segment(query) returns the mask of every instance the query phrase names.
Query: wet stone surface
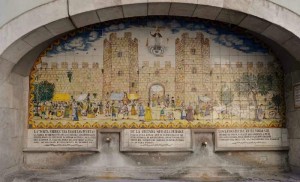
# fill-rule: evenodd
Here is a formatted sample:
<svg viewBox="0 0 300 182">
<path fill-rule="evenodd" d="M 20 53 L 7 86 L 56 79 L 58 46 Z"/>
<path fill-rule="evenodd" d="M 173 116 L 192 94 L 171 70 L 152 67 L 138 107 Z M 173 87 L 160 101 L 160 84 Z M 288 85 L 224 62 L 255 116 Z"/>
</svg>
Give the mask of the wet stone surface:
<svg viewBox="0 0 300 182">
<path fill-rule="evenodd" d="M 151 182 L 173 182 L 171 181 L 180 182 L 184 182 L 207 181 L 226 181 L 255 182 L 300 182 L 300 175 L 295 174 L 291 173 L 282 173 L 258 175 L 248 176 L 234 176 L 236 177 L 228 176 L 229 177 L 223 176 L 203 176 L 200 178 L 176 179 L 140 179 L 118 178 L 107 177 L 109 178 L 98 177 L 97 175 L 91 176 L 93 175 L 83 175 L 79 172 L 75 172 L 47 171 L 21 171 L 19 172 L 13 173 L 6 176 L 4 182 L 63 182 L 61 181 L 68 182 L 111 182 L 129 182 L 133 181 L 136 182 L 140 181 Z"/>
</svg>

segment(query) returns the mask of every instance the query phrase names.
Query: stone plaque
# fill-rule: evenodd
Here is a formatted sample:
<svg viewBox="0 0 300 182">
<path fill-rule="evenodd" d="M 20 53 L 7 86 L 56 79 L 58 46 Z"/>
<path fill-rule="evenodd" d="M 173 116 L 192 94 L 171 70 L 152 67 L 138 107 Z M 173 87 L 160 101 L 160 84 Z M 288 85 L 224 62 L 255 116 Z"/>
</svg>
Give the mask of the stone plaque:
<svg viewBox="0 0 300 182">
<path fill-rule="evenodd" d="M 293 89 L 294 95 L 294 104 L 295 108 L 300 108 L 300 84 L 298 84 L 294 86 L 294 91 Z"/>
<path fill-rule="evenodd" d="M 121 134 L 121 151 L 192 151 L 192 137 L 191 130 L 187 129 L 124 129 Z"/>
<path fill-rule="evenodd" d="M 215 151 L 221 151 L 242 150 L 288 150 L 288 142 L 287 129 L 279 128 L 250 128 L 248 129 L 217 129 L 215 135 Z"/>
<path fill-rule="evenodd" d="M 29 129 L 27 139 L 27 149 L 24 150 L 33 151 L 86 151 L 92 151 L 97 150 L 97 129 Z"/>
</svg>

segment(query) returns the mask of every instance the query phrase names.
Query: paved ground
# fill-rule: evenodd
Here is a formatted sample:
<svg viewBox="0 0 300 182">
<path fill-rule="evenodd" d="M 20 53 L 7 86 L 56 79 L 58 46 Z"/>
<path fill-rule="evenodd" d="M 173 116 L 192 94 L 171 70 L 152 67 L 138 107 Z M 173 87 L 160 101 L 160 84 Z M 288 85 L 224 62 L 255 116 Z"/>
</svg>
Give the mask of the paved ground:
<svg viewBox="0 0 300 182">
<path fill-rule="evenodd" d="M 42 172 L 26 171 L 15 173 L 9 175 L 5 178 L 4 182 L 133 182 L 185 182 L 208 181 L 227 181 L 250 182 L 265 182 L 263 181 L 270 182 L 300 182 L 300 173 L 299 175 L 288 173 L 269 174 L 265 174 L 262 176 L 249 177 L 247 176 L 235 178 L 224 179 L 209 177 L 198 179 L 158 179 L 150 180 L 118 179 L 106 179 L 89 176 L 83 176 L 79 174 L 71 174 L 61 173 L 57 171 L 55 172 Z"/>
</svg>

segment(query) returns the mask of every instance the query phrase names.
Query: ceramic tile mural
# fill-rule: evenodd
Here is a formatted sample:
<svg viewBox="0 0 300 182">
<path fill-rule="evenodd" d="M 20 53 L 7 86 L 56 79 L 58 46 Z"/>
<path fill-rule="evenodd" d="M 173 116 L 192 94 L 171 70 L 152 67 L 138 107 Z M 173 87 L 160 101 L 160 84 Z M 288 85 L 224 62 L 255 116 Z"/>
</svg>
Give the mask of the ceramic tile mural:
<svg viewBox="0 0 300 182">
<path fill-rule="evenodd" d="M 160 19 L 152 18 L 145 19 L 142 18 L 104 24 L 83 28 L 60 38 L 45 50 L 34 64 L 30 77 L 29 128 L 226 128 L 249 127 L 284 127 L 284 102 L 282 92 L 282 71 L 274 56 L 258 41 L 242 32 L 223 25 L 200 20 L 194 21 L 177 18 Z"/>
</svg>

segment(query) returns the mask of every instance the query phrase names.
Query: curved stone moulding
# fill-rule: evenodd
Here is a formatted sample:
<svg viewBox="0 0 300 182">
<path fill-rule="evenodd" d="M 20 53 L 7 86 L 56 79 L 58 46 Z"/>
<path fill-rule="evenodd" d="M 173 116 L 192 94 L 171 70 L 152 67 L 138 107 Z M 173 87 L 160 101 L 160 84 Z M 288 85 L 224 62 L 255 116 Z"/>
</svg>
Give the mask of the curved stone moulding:
<svg viewBox="0 0 300 182">
<path fill-rule="evenodd" d="M 164 15 L 194 17 L 220 21 L 236 25 L 257 33 L 272 40 L 280 45 L 287 50 L 298 61 L 300 57 L 299 53 L 300 45 L 299 35 L 300 25 L 293 22 L 300 22 L 300 16 L 293 12 L 267 0 L 259 1 L 248 1 L 244 0 L 237 3 L 233 0 L 225 1 L 211 1 L 197 0 L 185 1 L 181 0 L 171 1 L 172 0 L 158 1 L 153 0 L 145 1 L 103 1 L 86 1 L 74 0 L 70 1 L 64 0 L 58 0 L 41 5 L 30 10 L 13 19 L 1 27 L 0 32 L 1 43 L 0 48 L 1 58 L 14 64 L 18 63 L 20 59 L 36 46 L 49 39 L 70 30 L 96 23 L 117 19 L 141 16 Z M 55 8 L 55 13 L 52 12 Z"/>
</svg>

